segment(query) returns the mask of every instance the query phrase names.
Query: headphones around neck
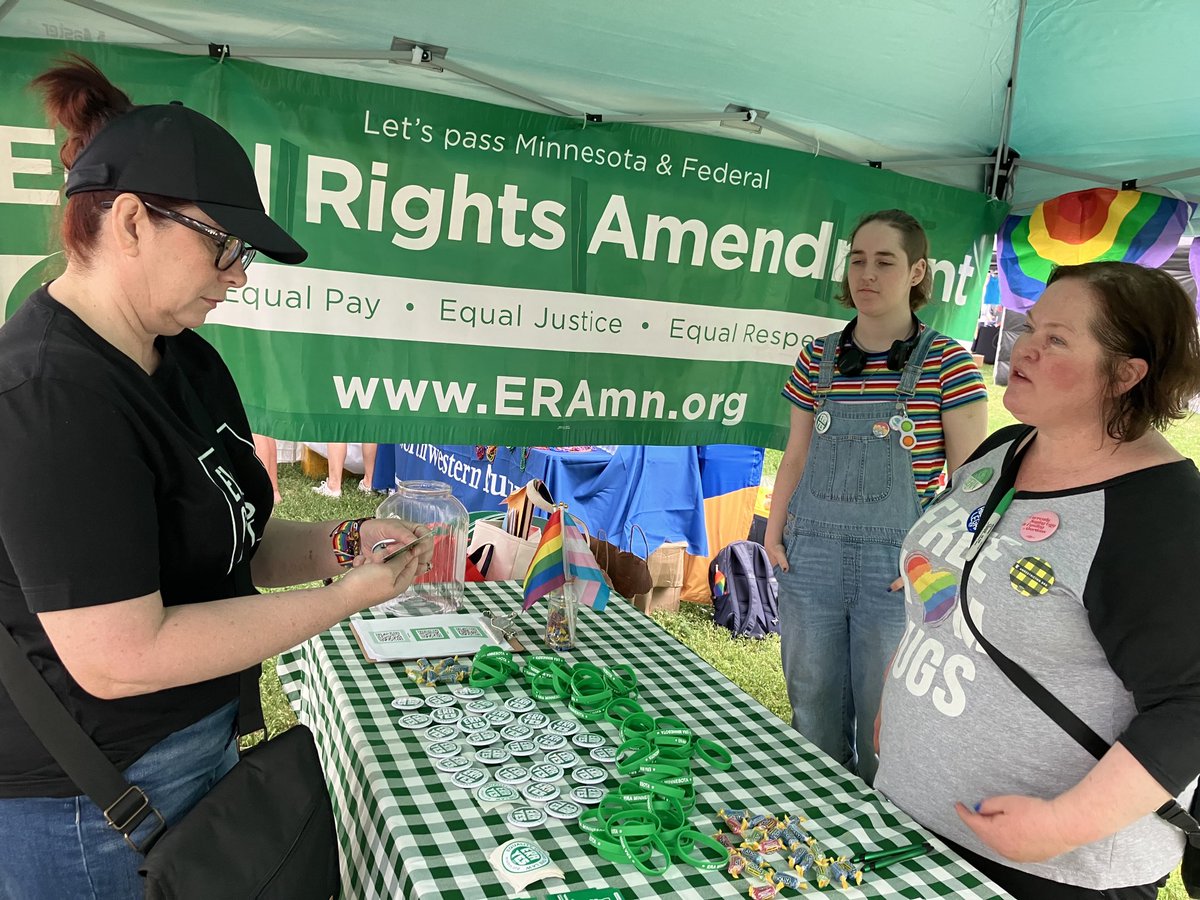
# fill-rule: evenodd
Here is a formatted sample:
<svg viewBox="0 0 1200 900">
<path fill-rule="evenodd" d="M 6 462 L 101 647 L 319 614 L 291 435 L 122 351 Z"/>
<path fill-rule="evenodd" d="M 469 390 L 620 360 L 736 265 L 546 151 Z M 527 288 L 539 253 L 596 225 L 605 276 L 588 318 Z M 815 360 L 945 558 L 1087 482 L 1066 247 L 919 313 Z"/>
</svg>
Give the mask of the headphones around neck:
<svg viewBox="0 0 1200 900">
<path fill-rule="evenodd" d="M 838 343 L 836 365 L 838 372 L 843 375 L 852 377 L 860 375 L 866 367 L 868 356 L 853 340 L 853 334 L 857 321 L 856 317 L 851 320 L 843 331 Z M 894 341 L 888 352 L 886 364 L 889 370 L 896 371 L 903 369 L 918 341 L 921 331 L 920 324 L 914 314 L 912 319 L 913 331 L 909 338 Z"/>
</svg>

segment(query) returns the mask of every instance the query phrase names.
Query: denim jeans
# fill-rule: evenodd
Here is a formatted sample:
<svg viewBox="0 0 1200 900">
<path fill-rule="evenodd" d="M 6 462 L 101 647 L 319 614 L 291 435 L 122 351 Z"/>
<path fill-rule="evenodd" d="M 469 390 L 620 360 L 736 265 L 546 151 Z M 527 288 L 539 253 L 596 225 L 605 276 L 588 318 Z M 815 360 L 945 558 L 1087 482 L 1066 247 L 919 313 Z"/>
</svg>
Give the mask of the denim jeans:
<svg viewBox="0 0 1200 900">
<path fill-rule="evenodd" d="M 789 571 L 777 570 L 782 659 L 795 728 L 836 761 L 872 783 L 879 762 L 873 748 L 873 724 L 880 705 L 885 668 L 902 635 L 905 622 L 904 594 L 887 590 L 899 574 L 900 543 L 920 514 L 910 454 L 901 443 L 901 431 L 891 423 L 906 416 L 906 403 L 915 388 L 930 341 L 928 330 L 908 361 L 894 400 L 862 402 L 829 399 L 827 392 L 834 376 L 834 353 L 823 358 L 817 388 L 818 403 L 810 447 L 801 479 L 789 503 L 784 542 Z M 824 346 L 837 346 L 830 336 Z"/>
<path fill-rule="evenodd" d="M 136 873 L 143 857 L 128 846 L 121 834 L 106 824 L 102 811 L 85 796 L 65 798 L 0 798 L 0 842 L 0 900 L 136 900 L 145 896 L 144 880 Z M 238 706 L 236 700 L 191 725 L 164 738 L 125 770 L 125 780 L 142 788 L 170 825 L 178 822 L 239 759 L 233 730 Z M 133 835 L 135 841 L 148 835 L 152 827 L 148 818 Z"/>
</svg>

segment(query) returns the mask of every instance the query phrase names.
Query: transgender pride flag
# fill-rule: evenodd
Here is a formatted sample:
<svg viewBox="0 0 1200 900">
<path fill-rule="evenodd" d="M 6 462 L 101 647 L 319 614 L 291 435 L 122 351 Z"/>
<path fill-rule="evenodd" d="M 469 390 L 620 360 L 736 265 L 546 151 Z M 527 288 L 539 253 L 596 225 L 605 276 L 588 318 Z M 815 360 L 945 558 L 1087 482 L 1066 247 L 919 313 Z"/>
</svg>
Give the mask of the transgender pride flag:
<svg viewBox="0 0 1200 900">
<path fill-rule="evenodd" d="M 1173 254 L 1195 208 L 1194 204 L 1150 193 L 1098 188 L 1066 194 L 1038 205 L 1030 216 L 1008 216 L 998 236 L 998 266 L 1001 304 L 1022 314 L 1028 311 L 1040 296 L 1054 267 L 1103 260 L 1130 261 L 1153 269 L 1160 266 Z"/>
<path fill-rule="evenodd" d="M 554 590 L 563 589 L 569 584 L 573 588 L 577 602 L 600 611 L 606 606 L 610 591 L 582 533 L 576 519 L 560 507 L 554 510 L 545 528 L 525 579 L 523 611 Z"/>
</svg>

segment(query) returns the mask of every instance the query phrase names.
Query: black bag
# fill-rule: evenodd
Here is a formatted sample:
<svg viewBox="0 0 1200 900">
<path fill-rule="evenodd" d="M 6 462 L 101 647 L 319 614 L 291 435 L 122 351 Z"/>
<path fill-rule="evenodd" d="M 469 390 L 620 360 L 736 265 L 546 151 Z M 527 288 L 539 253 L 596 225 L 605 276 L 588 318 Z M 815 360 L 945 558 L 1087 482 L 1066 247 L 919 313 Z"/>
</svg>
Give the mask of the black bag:
<svg viewBox="0 0 1200 900">
<path fill-rule="evenodd" d="M 709 580 L 715 624 L 727 628 L 736 636 L 762 638 L 768 633 L 779 633 L 778 586 L 769 557 L 761 544 L 749 541 L 735 541 L 720 550 L 709 566 Z"/>
<path fill-rule="evenodd" d="M 967 585 L 976 555 L 968 551 L 959 588 L 959 605 L 965 622 L 976 640 L 1006 677 L 1052 720 L 1097 759 L 1102 758 L 1111 747 L 1107 742 L 1021 666 L 992 645 L 979 631 L 972 618 L 967 600 Z M 1200 900 L 1200 789 L 1193 794 L 1189 812 L 1184 810 L 1173 797 L 1156 810 L 1157 815 L 1183 831 L 1187 840 L 1182 861 L 1181 878 L 1190 898 Z M 981 521 L 987 523 L 1003 495 L 1014 485 L 1021 456 L 1028 445 L 1028 431 L 1013 444 L 1013 451 L 1005 463 L 982 513 Z M 977 530 L 971 546 L 984 539 L 991 529 L 985 526 Z"/>
<path fill-rule="evenodd" d="M 146 877 L 146 896 L 155 900 L 198 900 L 216 897 L 291 900 L 326 900 L 340 893 L 339 862 L 331 803 L 311 732 L 301 724 L 249 751 L 178 824 L 168 829 L 150 797 L 126 780 L 69 714 L 4 626 L 0 626 L 0 680 L 22 716 L 77 787 L 105 812 L 106 820 L 146 859 L 138 871 Z M 251 682 L 257 693 L 257 667 L 243 674 L 243 698 Z M 147 818 L 154 825 L 147 838 L 133 836 Z M 242 720 L 254 719 L 257 703 Z"/>
</svg>

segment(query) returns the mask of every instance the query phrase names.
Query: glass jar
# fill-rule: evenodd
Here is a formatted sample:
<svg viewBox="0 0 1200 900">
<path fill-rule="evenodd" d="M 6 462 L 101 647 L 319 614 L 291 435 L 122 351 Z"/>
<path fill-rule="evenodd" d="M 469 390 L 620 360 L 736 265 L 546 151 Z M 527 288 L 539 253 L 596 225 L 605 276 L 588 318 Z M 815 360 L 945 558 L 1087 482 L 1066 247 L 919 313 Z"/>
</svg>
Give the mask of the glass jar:
<svg viewBox="0 0 1200 900">
<path fill-rule="evenodd" d="M 383 501 L 376 510 L 377 517 L 397 518 L 407 523 L 423 525 L 434 533 L 431 569 L 418 575 L 406 592 L 379 607 L 392 615 L 413 616 L 457 612 L 461 609 L 464 591 L 468 522 L 468 511 L 453 494 L 450 485 L 435 481 L 405 481 L 399 483 L 396 492 Z"/>
<path fill-rule="evenodd" d="M 576 629 L 577 607 L 573 592 L 568 585 L 550 592 L 547 596 L 547 620 L 544 641 L 546 647 L 551 650 L 562 652 L 574 649 L 576 642 Z"/>
</svg>

